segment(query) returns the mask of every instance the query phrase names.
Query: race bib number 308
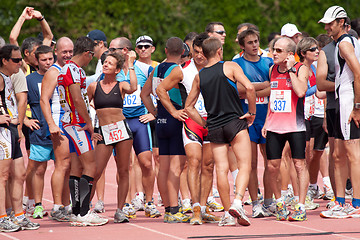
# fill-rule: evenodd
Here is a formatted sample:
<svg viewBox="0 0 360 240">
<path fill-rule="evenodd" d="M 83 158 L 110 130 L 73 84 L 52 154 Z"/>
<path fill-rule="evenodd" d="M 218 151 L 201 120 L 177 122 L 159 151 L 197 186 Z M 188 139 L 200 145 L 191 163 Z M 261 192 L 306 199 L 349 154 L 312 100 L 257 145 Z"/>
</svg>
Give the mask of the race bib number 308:
<svg viewBox="0 0 360 240">
<path fill-rule="evenodd" d="M 109 145 L 115 143 L 129 139 L 130 137 L 129 135 L 124 121 L 120 121 L 115 123 L 114 123 L 103 126 L 101 126 L 101 128 L 105 143 L 105 145 Z"/>
<path fill-rule="evenodd" d="M 291 112 L 291 90 L 273 90 L 271 91 L 270 100 L 270 110 L 273 112 Z"/>
</svg>

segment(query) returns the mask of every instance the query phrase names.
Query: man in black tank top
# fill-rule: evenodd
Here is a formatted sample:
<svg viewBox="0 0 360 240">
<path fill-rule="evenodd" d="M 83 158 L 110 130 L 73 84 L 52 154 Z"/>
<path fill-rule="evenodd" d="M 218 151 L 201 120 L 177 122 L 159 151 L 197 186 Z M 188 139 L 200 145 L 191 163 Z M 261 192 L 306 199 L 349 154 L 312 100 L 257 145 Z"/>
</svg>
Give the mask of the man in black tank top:
<svg viewBox="0 0 360 240">
<path fill-rule="evenodd" d="M 256 113 L 255 94 L 255 90 L 251 82 L 247 79 L 239 65 L 233 62 L 221 62 L 223 53 L 220 40 L 211 37 L 203 42 L 202 47 L 204 55 L 208 59 L 208 63 L 196 76 L 190 93 L 185 104 L 185 108 L 191 118 L 200 125 L 209 128 L 208 139 L 210 140 L 216 166 L 218 188 L 225 212 L 218 226 L 235 225 L 235 217 L 240 225 L 250 225 L 250 222 L 245 213 L 242 206 L 242 201 L 249 179 L 251 168 L 251 145 L 247 127 L 253 123 Z M 239 168 L 239 173 L 236 179 L 236 195 L 233 203 L 230 208 L 229 184 L 227 178 L 229 169 L 228 156 L 228 152 L 229 142 L 234 150 Z M 249 104 L 249 112 L 244 114 L 241 106 L 236 84 L 241 83 L 246 88 L 246 94 Z M 194 107 L 200 91 L 204 98 L 206 111 L 208 112 L 207 122 L 200 116 Z"/>
</svg>

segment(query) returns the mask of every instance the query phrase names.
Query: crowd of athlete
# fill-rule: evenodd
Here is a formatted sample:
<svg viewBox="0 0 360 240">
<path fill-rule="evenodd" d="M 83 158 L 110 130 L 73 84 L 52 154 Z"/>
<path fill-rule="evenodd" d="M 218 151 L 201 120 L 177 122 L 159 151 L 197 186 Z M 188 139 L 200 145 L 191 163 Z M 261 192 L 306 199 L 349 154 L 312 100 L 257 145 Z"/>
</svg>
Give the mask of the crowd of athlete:
<svg viewBox="0 0 360 240">
<path fill-rule="evenodd" d="M 123 223 L 136 216 L 136 211 L 144 210 L 147 217 L 156 218 L 162 216 L 157 206 L 164 206 L 164 222 L 188 223 L 198 225 L 208 222 L 217 222 L 219 226 L 243 225 L 248 227 L 251 223 L 242 205 L 252 204 L 252 218 L 276 216 L 276 220 L 303 221 L 307 219 L 305 211 L 317 208 L 316 198 L 331 200 L 320 216 L 326 218 L 360 218 L 360 47 L 357 32 L 352 29 L 346 12 L 341 6 L 331 6 L 318 23 L 324 23 L 327 33 L 313 38 L 299 31 L 294 24 L 286 23 L 280 32 L 269 35 L 269 47 L 266 51 L 259 47 L 260 33 L 256 24 L 244 23 L 239 25 L 236 39 L 242 51 L 230 61 L 223 61 L 223 47 L 227 33 L 222 22 L 210 22 L 203 33 L 189 33 L 184 40 L 174 37 L 167 39 L 165 49 L 166 59 L 159 63 L 152 60 L 150 55 L 156 50 L 152 38 L 146 35 L 136 38 L 135 51 L 131 42 L 127 37 L 117 37 L 108 44 L 105 32 L 94 30 L 74 42 L 66 36 L 56 41 L 44 16 L 34 8 L 26 7 L 13 28 L 9 37 L 10 45 L 0 40 L 0 231 L 38 230 L 40 224 L 29 220 L 47 216 L 55 221 L 68 222 L 73 226 L 102 226 L 110 221 L 100 214 L 105 211 L 104 199 L 105 171 L 109 159 L 113 154 L 117 169 L 117 209 L 114 214 L 114 223 Z M 47 161 L 55 160 L 51 181 L 53 208 L 48 214 L 44 209 L 42 199 Z M 20 48 L 17 40 L 24 21 L 38 19 L 42 30 L 38 37 L 25 38 Z M 260 192 L 258 178 L 258 149 L 264 159 L 263 194 Z M 87 77 L 83 68 L 88 65 L 95 55 L 98 60 L 95 74 Z M 24 138 L 29 161 L 26 168 L 19 142 Z M 229 170 L 234 179 L 234 200 L 230 199 Z M 159 190 L 158 205 L 153 201 L 155 179 Z M 324 192 L 317 185 L 319 171 L 323 178 Z M 355 30 L 360 30 L 360 21 L 354 19 L 351 23 Z M 211 196 L 218 191 L 223 207 Z M 212 189 L 214 168 L 216 172 L 217 189 Z M 93 209 L 90 203 L 96 193 L 98 200 Z M 225 211 L 221 218 L 210 211 Z M 248 201 L 243 201 L 247 188 L 250 196 Z M 346 203 L 347 194 L 352 199 Z"/>
</svg>

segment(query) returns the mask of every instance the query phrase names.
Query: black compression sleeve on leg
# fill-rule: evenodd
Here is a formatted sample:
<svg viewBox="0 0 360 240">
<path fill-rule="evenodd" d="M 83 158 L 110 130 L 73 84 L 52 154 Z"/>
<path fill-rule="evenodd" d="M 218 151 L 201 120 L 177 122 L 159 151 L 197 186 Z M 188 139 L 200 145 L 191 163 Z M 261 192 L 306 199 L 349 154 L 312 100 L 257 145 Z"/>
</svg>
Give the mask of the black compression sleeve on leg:
<svg viewBox="0 0 360 240">
<path fill-rule="evenodd" d="M 82 175 L 80 179 L 79 190 L 80 188 L 80 215 L 83 216 L 87 214 L 90 208 L 89 209 L 90 197 L 94 178 L 90 177 L 86 175 Z"/>
<path fill-rule="evenodd" d="M 79 213 L 80 215 L 80 203 L 79 188 L 79 184 L 80 178 L 76 176 L 70 176 L 69 179 L 69 185 L 71 198 L 72 208 L 72 212 L 76 217 Z"/>
</svg>

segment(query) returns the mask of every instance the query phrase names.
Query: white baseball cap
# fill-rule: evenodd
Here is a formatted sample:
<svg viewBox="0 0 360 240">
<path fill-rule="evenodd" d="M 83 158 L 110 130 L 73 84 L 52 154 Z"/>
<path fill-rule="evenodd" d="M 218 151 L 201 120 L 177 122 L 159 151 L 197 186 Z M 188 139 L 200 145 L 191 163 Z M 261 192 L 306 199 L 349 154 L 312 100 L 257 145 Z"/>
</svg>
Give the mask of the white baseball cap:
<svg viewBox="0 0 360 240">
<path fill-rule="evenodd" d="M 347 14 L 343 7 L 337 6 L 333 6 L 329 8 L 328 8 L 325 13 L 322 19 L 319 20 L 318 23 L 326 23 L 324 24 L 330 23 L 335 20 L 341 18 L 347 18 Z"/>
<path fill-rule="evenodd" d="M 136 41 L 136 46 L 140 45 L 138 44 L 144 45 L 148 45 L 153 46 L 153 42 L 152 38 L 146 35 L 145 35 L 138 37 Z"/>
<path fill-rule="evenodd" d="M 290 37 L 290 38 L 297 34 L 301 34 L 301 32 L 299 32 L 295 24 L 288 23 L 284 25 L 281 29 L 281 35 L 284 36 Z"/>
</svg>

